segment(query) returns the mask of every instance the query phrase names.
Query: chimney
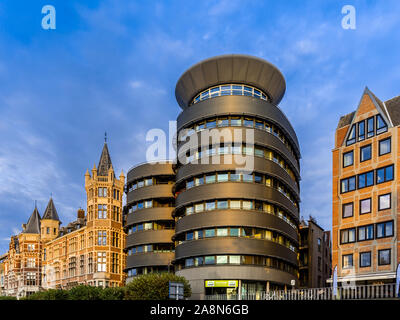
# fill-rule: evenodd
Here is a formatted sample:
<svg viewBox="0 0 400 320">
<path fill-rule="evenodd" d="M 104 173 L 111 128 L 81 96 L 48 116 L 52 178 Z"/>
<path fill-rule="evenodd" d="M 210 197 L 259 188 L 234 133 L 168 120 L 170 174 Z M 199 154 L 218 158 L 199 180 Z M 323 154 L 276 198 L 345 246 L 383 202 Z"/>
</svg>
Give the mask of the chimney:
<svg viewBox="0 0 400 320">
<path fill-rule="evenodd" d="M 81 207 L 79 210 L 78 208 L 77 214 L 77 218 L 80 219 L 84 219 L 85 217 L 85 212 Z"/>
</svg>

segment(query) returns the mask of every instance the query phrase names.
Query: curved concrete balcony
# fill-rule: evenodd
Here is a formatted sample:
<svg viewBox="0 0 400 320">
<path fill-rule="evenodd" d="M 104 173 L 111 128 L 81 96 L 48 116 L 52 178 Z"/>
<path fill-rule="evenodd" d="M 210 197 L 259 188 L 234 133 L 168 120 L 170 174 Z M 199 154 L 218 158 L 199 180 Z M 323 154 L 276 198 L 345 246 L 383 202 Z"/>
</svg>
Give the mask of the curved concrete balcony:
<svg viewBox="0 0 400 320">
<path fill-rule="evenodd" d="M 177 128 L 178 132 L 183 128 L 202 120 L 208 118 L 227 115 L 235 115 L 255 117 L 270 121 L 272 123 L 281 129 L 292 143 L 298 158 L 300 158 L 300 152 L 298 140 L 295 131 L 287 118 L 280 108 L 266 101 L 245 96 L 222 96 L 202 101 L 182 111 L 177 118 Z"/>
<path fill-rule="evenodd" d="M 172 243 L 172 238 L 174 234 L 174 229 L 167 229 L 163 230 L 153 230 L 139 231 L 126 236 L 126 249 L 131 247 L 145 244 L 168 243 Z"/>
<path fill-rule="evenodd" d="M 188 164 L 180 167 L 177 173 L 176 180 L 177 178 L 177 184 L 194 176 L 219 171 L 232 171 L 236 170 L 237 166 L 235 163 L 229 164 L 224 164 L 224 155 L 211 157 L 208 164 Z M 269 175 L 278 179 L 291 189 L 294 195 L 300 200 L 300 191 L 297 184 L 287 172 L 280 165 L 273 161 L 259 157 L 253 157 L 254 163 L 254 171 L 260 173 Z"/>
<path fill-rule="evenodd" d="M 173 185 L 172 183 L 170 184 L 159 184 L 148 186 L 142 187 L 135 190 L 133 190 L 127 193 L 127 204 L 134 202 L 148 199 L 165 198 L 172 198 L 174 197 L 172 191 Z"/>
<path fill-rule="evenodd" d="M 127 183 L 131 182 L 133 180 L 137 180 L 146 177 L 152 177 L 160 175 L 169 175 L 173 176 L 175 174 L 174 173 L 172 169 L 172 163 L 166 163 L 148 162 L 150 163 L 145 163 L 134 167 L 129 170 L 127 174 Z"/>
<path fill-rule="evenodd" d="M 136 211 L 132 213 L 127 214 L 126 227 L 128 227 L 131 225 L 144 222 L 154 221 L 158 221 L 173 220 L 172 213 L 174 209 L 173 207 L 155 207 L 153 208 L 147 208 Z"/>
<path fill-rule="evenodd" d="M 229 182 L 225 182 L 222 189 L 221 184 L 216 183 L 203 185 L 194 187 L 179 194 L 176 199 L 176 208 L 178 209 L 189 204 L 199 202 L 215 199 L 249 199 L 262 200 L 280 206 L 293 216 L 297 221 L 299 218 L 299 214 L 298 210 L 290 200 L 280 192 L 275 189 L 261 184 L 251 183 Z"/>
<path fill-rule="evenodd" d="M 150 252 L 148 253 L 141 253 L 132 255 L 127 257 L 127 262 L 126 269 L 132 268 L 148 266 L 166 266 L 171 265 L 174 258 L 174 252 Z"/>
<path fill-rule="evenodd" d="M 298 244 L 298 238 L 297 231 L 290 225 L 280 218 L 274 215 L 262 212 L 247 211 L 241 210 L 215 210 L 201 213 L 198 213 L 183 217 L 176 222 L 175 234 L 174 237 L 178 236 L 183 233 L 195 230 L 213 227 L 226 227 L 231 226 L 264 228 L 281 233 L 291 239 L 294 243 Z"/>
<path fill-rule="evenodd" d="M 286 247 L 277 243 L 267 240 L 231 237 L 216 237 L 205 239 L 188 241 L 176 246 L 175 251 L 175 260 L 177 261 L 181 259 L 198 256 L 217 255 L 255 255 L 272 257 L 284 260 L 294 265 L 297 265 L 297 254 Z"/>
<path fill-rule="evenodd" d="M 195 133 L 197 141 L 195 146 L 203 149 L 211 145 L 219 145 L 224 143 L 230 145 L 241 142 L 246 143 L 246 130 L 252 130 L 254 134 L 254 145 L 265 147 L 278 153 L 292 168 L 297 178 L 300 179 L 300 172 L 299 165 L 294 156 L 280 139 L 274 135 L 263 130 L 251 128 L 239 127 L 227 127 L 223 128 L 216 128 Z M 178 150 L 180 150 L 181 146 L 188 142 L 180 142 L 178 145 Z M 242 137 L 242 141 L 237 141 L 235 136 Z M 214 138 L 214 142 L 212 138 Z"/>
</svg>

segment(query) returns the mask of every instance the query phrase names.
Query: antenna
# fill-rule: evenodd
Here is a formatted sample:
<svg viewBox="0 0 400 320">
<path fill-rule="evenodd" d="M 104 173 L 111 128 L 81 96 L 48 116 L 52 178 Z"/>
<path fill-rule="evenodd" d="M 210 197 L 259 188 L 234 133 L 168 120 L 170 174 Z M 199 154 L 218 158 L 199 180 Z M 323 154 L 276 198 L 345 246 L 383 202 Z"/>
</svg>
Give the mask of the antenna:
<svg viewBox="0 0 400 320">
<path fill-rule="evenodd" d="M 105 131 L 105 135 L 104 138 L 106 144 L 107 142 L 107 133 Z"/>
</svg>

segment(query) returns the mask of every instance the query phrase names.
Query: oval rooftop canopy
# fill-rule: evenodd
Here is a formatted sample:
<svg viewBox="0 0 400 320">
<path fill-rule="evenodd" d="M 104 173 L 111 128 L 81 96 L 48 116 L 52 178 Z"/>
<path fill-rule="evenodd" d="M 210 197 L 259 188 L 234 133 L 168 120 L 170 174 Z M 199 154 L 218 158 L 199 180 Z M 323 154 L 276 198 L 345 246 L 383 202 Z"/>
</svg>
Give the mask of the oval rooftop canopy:
<svg viewBox="0 0 400 320">
<path fill-rule="evenodd" d="M 253 56 L 237 54 L 230 54 L 213 57 L 202 61 L 194 65 L 183 74 L 178 81 L 176 86 L 175 93 L 177 101 L 181 108 L 184 109 L 188 107 L 195 96 L 202 91 L 214 86 L 222 84 L 235 83 L 247 84 L 255 87 L 261 90 L 267 94 L 273 104 L 278 105 L 284 95 L 286 87 L 285 80 L 282 74 L 274 65 L 263 59 Z"/>
</svg>

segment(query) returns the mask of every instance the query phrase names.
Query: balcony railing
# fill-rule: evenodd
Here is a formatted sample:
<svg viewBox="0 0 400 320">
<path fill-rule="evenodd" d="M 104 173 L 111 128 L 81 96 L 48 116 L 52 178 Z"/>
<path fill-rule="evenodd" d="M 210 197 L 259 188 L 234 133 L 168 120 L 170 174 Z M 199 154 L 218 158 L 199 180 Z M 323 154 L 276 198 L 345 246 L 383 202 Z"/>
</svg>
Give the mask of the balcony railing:
<svg viewBox="0 0 400 320">
<path fill-rule="evenodd" d="M 400 293 L 395 294 L 396 286 L 393 282 L 392 284 L 372 285 L 368 285 L 347 287 L 338 287 L 334 296 L 333 287 L 306 289 L 284 290 L 276 291 L 251 293 L 231 295 L 207 295 L 205 300 L 363 300 L 386 299 L 391 299 L 400 298 Z"/>
</svg>

